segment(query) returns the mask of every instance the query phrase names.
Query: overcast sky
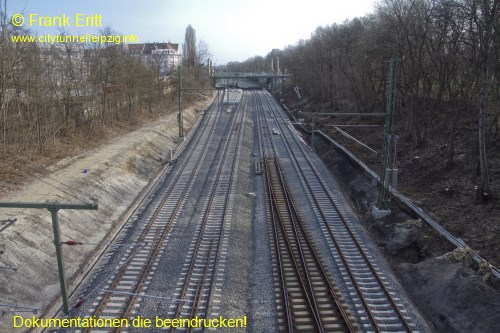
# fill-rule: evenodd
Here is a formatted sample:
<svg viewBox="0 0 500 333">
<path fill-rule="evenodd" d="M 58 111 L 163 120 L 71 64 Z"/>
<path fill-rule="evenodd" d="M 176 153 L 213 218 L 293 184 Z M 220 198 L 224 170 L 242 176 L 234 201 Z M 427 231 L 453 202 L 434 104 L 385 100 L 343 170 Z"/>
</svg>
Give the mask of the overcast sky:
<svg viewBox="0 0 500 333">
<path fill-rule="evenodd" d="M 216 64 L 222 64 L 231 61 L 243 61 L 255 55 L 265 55 L 274 48 L 281 49 L 288 45 L 292 45 L 301 39 L 307 39 L 317 27 L 341 22 L 373 12 L 374 0 L 305 0 L 299 2 L 288 0 L 251 0 L 247 1 L 231 0 L 48 0 L 7 0 L 9 16 L 20 12 L 26 17 L 25 26 L 29 14 L 52 16 L 65 14 L 71 17 L 71 22 L 77 13 L 88 15 L 97 14 L 102 15 L 102 23 L 111 27 L 116 31 L 123 34 L 136 34 L 141 42 L 166 41 L 182 44 L 186 27 L 190 24 L 196 29 L 197 40 L 203 39 L 208 45 Z M 70 33 L 79 34 L 97 32 L 97 28 L 72 27 L 66 28 Z M 37 34 L 53 33 L 58 30 L 48 28 L 32 28 Z"/>
</svg>

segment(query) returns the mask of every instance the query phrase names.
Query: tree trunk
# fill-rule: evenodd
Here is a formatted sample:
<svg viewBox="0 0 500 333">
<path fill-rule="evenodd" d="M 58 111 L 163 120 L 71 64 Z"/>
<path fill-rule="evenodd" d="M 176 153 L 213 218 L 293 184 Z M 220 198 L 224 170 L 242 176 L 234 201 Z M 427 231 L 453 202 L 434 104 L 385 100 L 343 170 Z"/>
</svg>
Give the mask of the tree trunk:
<svg viewBox="0 0 500 333">
<path fill-rule="evenodd" d="M 480 170 L 481 188 L 483 192 L 483 198 L 486 199 L 489 197 L 490 188 L 489 187 L 489 180 L 487 159 L 486 152 L 485 127 L 486 119 L 486 102 L 488 90 L 488 70 L 487 63 L 485 60 L 482 65 L 481 72 L 481 87 L 479 103 L 479 121 L 478 128 L 479 150 L 479 162 Z"/>
<path fill-rule="evenodd" d="M 453 165 L 454 151 L 455 145 L 454 147 L 456 129 L 458 122 L 461 109 L 459 106 L 456 110 L 453 121 L 450 133 L 449 144 L 448 155 L 448 159 L 446 163 L 445 169 L 449 170 L 451 169 Z"/>
<path fill-rule="evenodd" d="M 333 64 L 330 60 L 329 67 L 329 96 L 330 108 L 334 109 L 333 108 Z"/>
</svg>

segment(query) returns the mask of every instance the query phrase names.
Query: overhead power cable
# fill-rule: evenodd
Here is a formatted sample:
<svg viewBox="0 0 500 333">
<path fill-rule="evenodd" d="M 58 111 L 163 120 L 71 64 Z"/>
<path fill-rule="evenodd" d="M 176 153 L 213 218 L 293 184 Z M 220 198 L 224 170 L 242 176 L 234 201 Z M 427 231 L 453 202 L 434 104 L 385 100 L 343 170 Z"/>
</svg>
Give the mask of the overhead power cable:
<svg viewBox="0 0 500 333">
<path fill-rule="evenodd" d="M 378 154 L 378 152 L 368 146 L 355 138 L 347 133 L 336 126 L 334 125 L 330 125 L 341 134 L 350 139 L 354 141 L 364 147 L 376 154 Z"/>
</svg>

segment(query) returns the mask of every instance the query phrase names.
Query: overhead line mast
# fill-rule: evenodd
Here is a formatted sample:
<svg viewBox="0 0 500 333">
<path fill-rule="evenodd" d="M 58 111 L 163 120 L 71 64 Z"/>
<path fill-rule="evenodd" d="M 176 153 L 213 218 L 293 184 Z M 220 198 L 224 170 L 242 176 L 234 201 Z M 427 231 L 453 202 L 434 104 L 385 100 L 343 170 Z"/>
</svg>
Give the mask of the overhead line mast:
<svg viewBox="0 0 500 333">
<path fill-rule="evenodd" d="M 67 289 L 63 258 L 61 238 L 60 235 L 60 229 L 57 212 L 61 209 L 90 210 L 97 210 L 97 201 L 94 199 L 92 203 L 77 204 L 52 202 L 42 203 L 16 202 L 0 202 L 0 208 L 23 208 L 46 209 L 51 213 L 54 238 L 54 244 L 56 249 L 56 253 L 61 289 L 61 293 L 63 304 L 63 311 L 67 316 L 69 313 L 69 306 Z"/>
<path fill-rule="evenodd" d="M 396 74 L 397 62 L 395 58 L 391 58 L 390 62 L 389 79 L 389 89 L 387 99 L 387 108 L 385 125 L 384 140 L 382 164 L 379 185 L 379 194 L 377 204 L 377 209 L 380 211 L 388 211 L 389 193 L 387 188 L 391 182 L 387 182 L 386 180 L 388 173 L 392 176 L 394 172 L 394 164 L 389 168 L 390 161 L 393 154 L 392 149 L 392 145 L 395 144 L 395 136 L 393 132 L 394 110 L 394 100 L 396 80 Z"/>
</svg>

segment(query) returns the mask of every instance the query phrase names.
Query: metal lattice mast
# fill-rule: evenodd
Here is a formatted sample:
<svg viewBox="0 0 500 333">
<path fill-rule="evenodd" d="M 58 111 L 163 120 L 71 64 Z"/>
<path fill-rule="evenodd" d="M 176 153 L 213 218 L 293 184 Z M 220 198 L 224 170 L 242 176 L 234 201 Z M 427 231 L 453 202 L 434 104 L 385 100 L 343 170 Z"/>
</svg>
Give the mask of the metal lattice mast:
<svg viewBox="0 0 500 333">
<path fill-rule="evenodd" d="M 377 208 L 380 210 L 387 210 L 389 199 L 389 193 L 386 182 L 387 173 L 392 153 L 392 147 L 394 135 L 393 132 L 394 106 L 394 100 L 396 80 L 396 75 L 397 61 L 393 57 L 390 61 L 389 80 L 388 86 L 387 105 L 386 118 L 385 122 L 384 141 L 382 163 L 382 165 L 379 186 L 379 194 L 377 204 Z"/>
</svg>

